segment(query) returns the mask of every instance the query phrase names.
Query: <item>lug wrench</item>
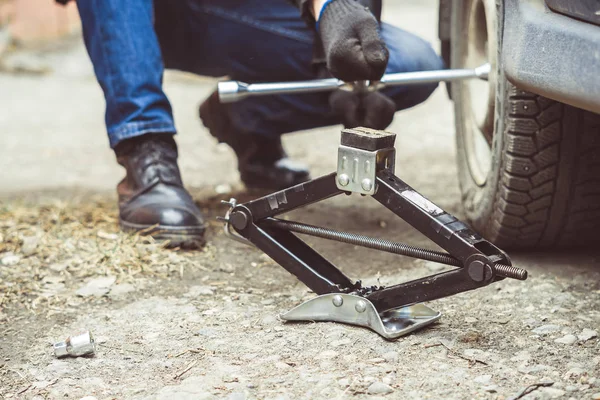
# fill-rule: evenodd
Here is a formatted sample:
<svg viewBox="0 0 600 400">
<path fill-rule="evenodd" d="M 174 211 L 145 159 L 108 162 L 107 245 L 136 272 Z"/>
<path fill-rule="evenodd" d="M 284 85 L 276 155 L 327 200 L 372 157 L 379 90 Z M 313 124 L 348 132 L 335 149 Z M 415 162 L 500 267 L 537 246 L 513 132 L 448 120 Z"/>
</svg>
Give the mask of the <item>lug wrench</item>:
<svg viewBox="0 0 600 400">
<path fill-rule="evenodd" d="M 389 74 L 384 75 L 380 81 L 372 82 L 367 81 L 347 82 L 333 78 L 292 82 L 260 83 L 251 84 L 238 81 L 223 81 L 218 83 L 218 92 L 221 103 L 233 103 L 251 96 L 261 96 L 279 94 L 289 94 L 308 93 L 332 91 L 337 89 L 357 91 L 361 92 L 379 90 L 386 87 L 431 83 L 436 83 L 442 81 L 448 82 L 472 79 L 487 80 L 491 69 L 491 64 L 487 63 L 473 69 L 456 69 L 412 72 Z"/>
</svg>

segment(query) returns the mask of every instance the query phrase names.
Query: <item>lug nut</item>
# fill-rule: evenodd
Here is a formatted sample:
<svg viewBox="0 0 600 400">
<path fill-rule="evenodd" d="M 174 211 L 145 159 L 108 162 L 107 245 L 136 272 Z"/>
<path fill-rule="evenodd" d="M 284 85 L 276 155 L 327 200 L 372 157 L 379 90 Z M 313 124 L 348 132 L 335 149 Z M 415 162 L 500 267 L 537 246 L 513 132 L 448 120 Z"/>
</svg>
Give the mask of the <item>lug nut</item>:
<svg viewBox="0 0 600 400">
<path fill-rule="evenodd" d="M 62 342 L 58 342 L 53 345 L 55 356 L 59 358 L 69 356 L 75 357 L 93 354 L 95 353 L 95 341 L 90 331 L 86 331 L 70 337 Z"/>
</svg>

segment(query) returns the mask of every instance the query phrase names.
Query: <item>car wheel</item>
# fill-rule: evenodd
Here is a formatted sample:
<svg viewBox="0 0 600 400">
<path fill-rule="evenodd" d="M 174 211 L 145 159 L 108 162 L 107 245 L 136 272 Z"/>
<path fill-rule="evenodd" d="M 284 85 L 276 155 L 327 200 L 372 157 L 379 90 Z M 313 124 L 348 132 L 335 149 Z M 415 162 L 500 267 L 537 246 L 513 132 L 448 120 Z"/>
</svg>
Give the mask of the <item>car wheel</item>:
<svg viewBox="0 0 600 400">
<path fill-rule="evenodd" d="M 454 101 L 459 179 L 465 213 L 472 226 L 489 240 L 502 247 L 511 248 L 530 248 L 583 245 L 600 243 L 600 116 L 517 88 L 505 78 L 502 67 L 502 31 L 503 5 L 501 0 L 455 0 L 452 7 L 451 26 L 451 64 L 453 68 L 473 68 L 489 61 L 492 67 L 488 82 L 476 80 L 452 83 L 452 97 Z"/>
</svg>

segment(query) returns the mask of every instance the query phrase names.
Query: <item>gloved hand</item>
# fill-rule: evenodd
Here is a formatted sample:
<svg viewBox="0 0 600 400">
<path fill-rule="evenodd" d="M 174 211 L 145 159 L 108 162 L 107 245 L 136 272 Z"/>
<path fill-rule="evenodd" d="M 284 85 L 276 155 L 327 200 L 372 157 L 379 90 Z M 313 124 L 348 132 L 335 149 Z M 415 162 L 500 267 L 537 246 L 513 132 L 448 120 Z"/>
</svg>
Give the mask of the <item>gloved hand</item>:
<svg viewBox="0 0 600 400">
<path fill-rule="evenodd" d="M 395 103 L 388 97 L 382 93 L 378 92 L 358 93 L 341 90 L 337 90 L 332 93 L 329 98 L 329 102 L 333 112 L 340 117 L 345 128 L 365 127 L 379 130 L 383 130 L 389 126 L 393 119 L 396 109 Z"/>
<path fill-rule="evenodd" d="M 362 80 L 379 80 L 384 73 L 389 59 L 389 53 L 385 44 L 378 33 L 378 22 L 369 9 L 361 5 L 355 0 L 333 0 L 326 4 L 320 14 L 318 21 L 318 29 L 325 53 L 326 60 L 328 68 L 334 77 L 348 82 Z"/>
</svg>

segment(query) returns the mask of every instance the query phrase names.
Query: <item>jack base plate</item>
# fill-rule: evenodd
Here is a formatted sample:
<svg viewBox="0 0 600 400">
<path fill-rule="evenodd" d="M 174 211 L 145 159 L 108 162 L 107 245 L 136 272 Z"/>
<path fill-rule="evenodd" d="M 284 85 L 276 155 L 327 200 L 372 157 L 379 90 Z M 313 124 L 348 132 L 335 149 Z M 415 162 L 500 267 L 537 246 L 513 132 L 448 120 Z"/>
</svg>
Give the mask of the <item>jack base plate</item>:
<svg viewBox="0 0 600 400">
<path fill-rule="evenodd" d="M 285 321 L 324 321 L 337 322 L 365 327 L 371 329 L 387 339 L 394 339 L 422 328 L 436 321 L 441 317 L 441 313 L 437 312 L 422 304 L 416 304 L 409 306 L 388 310 L 379 314 L 373 304 L 366 298 L 354 295 L 337 293 L 322 295 L 307 301 L 299 305 L 281 316 Z"/>
</svg>

